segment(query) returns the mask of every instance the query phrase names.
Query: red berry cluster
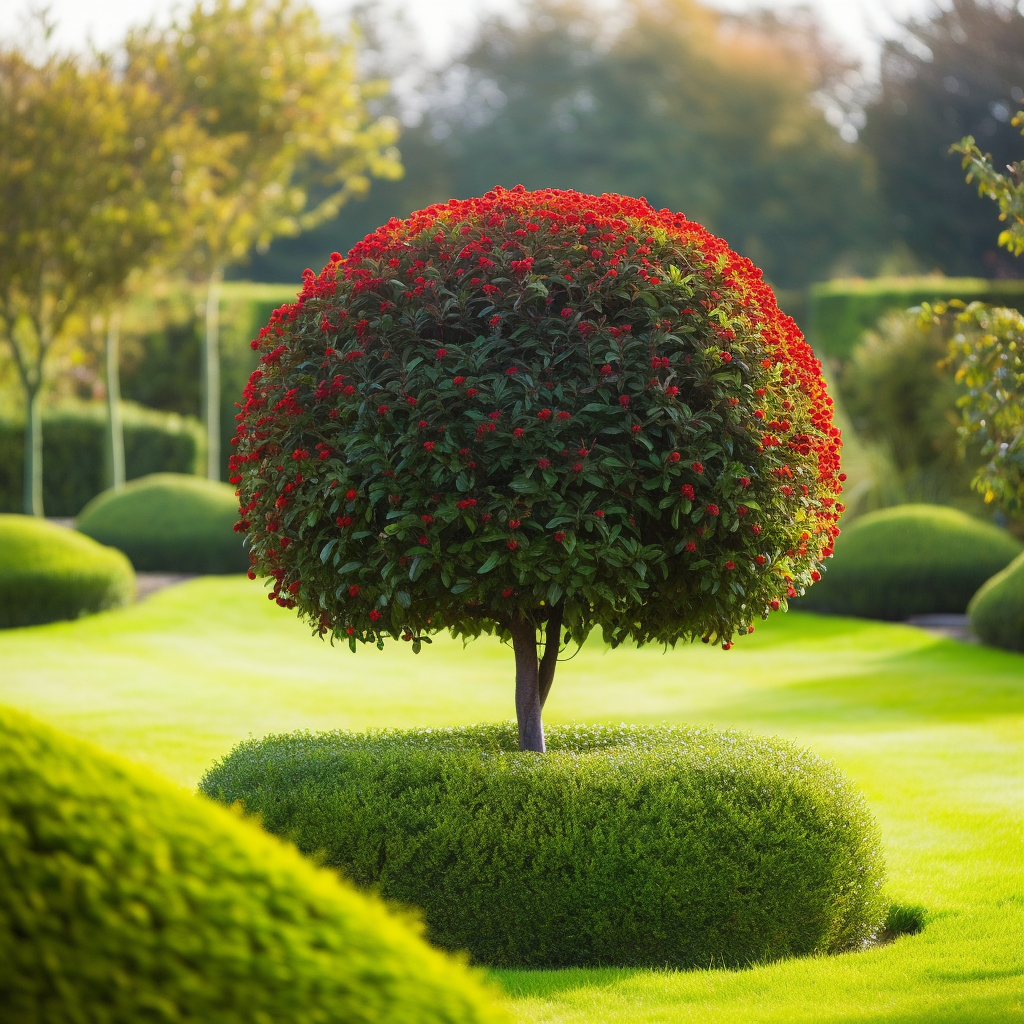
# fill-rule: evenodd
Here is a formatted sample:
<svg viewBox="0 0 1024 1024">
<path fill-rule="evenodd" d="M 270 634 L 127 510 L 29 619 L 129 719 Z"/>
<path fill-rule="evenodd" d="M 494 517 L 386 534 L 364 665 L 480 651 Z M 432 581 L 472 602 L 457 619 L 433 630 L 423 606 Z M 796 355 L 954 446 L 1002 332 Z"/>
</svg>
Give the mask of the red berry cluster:
<svg viewBox="0 0 1024 1024">
<path fill-rule="evenodd" d="M 754 266 L 683 215 L 653 209 L 641 199 L 519 188 L 432 207 L 388 223 L 316 275 L 307 270 L 298 302 L 278 309 L 253 344 L 263 355 L 245 391 L 231 466 L 255 574 L 273 579 L 272 597 L 309 617 L 317 630 L 364 642 L 411 636 L 415 645 L 441 628 L 466 636 L 503 631 L 517 609 L 542 622 L 547 608 L 560 603 L 567 632 L 580 641 L 597 625 L 610 643 L 701 638 L 726 643 L 815 580 L 837 536 L 840 438 L 817 360 Z"/>
</svg>

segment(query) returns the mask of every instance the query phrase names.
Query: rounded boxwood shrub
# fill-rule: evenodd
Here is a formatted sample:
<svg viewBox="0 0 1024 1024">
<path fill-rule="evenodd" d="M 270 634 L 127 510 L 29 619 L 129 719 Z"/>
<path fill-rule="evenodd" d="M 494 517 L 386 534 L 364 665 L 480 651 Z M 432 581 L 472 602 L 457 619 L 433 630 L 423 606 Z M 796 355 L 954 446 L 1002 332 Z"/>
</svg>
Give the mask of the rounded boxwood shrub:
<svg viewBox="0 0 1024 1024">
<path fill-rule="evenodd" d="M 856 948 L 880 926 L 885 909 L 878 896 L 883 873 L 876 828 L 861 799 L 838 770 L 809 753 L 777 740 L 679 727 L 555 727 L 545 756 L 518 752 L 515 726 L 504 724 L 431 731 L 277 735 L 242 743 L 205 775 L 201 791 L 260 816 L 262 824 L 386 897 L 421 909 L 432 941 L 447 949 L 467 949 L 475 961 L 501 967 L 638 966 L 737 966 L 778 958 Z"/>
<path fill-rule="evenodd" d="M 835 614 L 889 620 L 903 620 L 915 615 L 964 613 L 971 598 L 984 581 L 1008 564 L 1023 549 L 1020 543 L 1006 531 L 948 507 L 909 503 L 859 517 L 843 531 L 826 577 L 797 602 L 800 608 Z"/>
<path fill-rule="evenodd" d="M 235 1024 L 245 1021 L 287 1021 L 291 1024 L 483 1024 L 507 1019 L 465 969 L 429 947 L 403 921 L 251 825 L 213 805 L 10 710 L 0 709 L 0 1014 L 7 1024 L 58 1024 L 75 1021 Z"/>
<path fill-rule="evenodd" d="M 108 490 L 89 503 L 81 513 L 76 524 L 80 531 L 106 544 L 116 546 L 127 554 L 137 571 L 172 572 L 208 574 L 246 572 L 249 562 L 240 539 L 233 529 L 237 514 L 237 499 L 230 485 L 190 475 L 164 473 L 149 475 L 128 483 L 122 490 Z"/>
<path fill-rule="evenodd" d="M 972 599 L 968 608 L 971 624 L 975 632 L 985 643 L 1011 650 L 1024 652 L 1024 552 L 1011 563 L 984 583 Z"/>
<path fill-rule="evenodd" d="M 125 604 L 134 596 L 135 578 L 131 565 L 123 554 L 72 531 L 35 517 L 4 513 L 0 518 L 0 628 L 25 626 L 72 618 Z"/>
</svg>

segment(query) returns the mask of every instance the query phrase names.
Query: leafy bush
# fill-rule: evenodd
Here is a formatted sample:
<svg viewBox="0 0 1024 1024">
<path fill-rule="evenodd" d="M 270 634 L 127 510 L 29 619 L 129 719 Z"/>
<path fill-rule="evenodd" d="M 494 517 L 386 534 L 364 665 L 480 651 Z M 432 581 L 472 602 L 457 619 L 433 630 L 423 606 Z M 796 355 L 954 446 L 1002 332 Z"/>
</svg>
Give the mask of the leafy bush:
<svg viewBox="0 0 1024 1024">
<path fill-rule="evenodd" d="M 79 516 L 76 525 L 81 532 L 103 543 L 115 546 L 126 553 L 138 571 L 176 572 L 205 574 L 243 572 L 249 564 L 242 542 L 233 529 L 237 505 L 233 489 L 228 485 L 198 477 L 174 474 L 154 474 L 131 482 L 122 489 L 106 491 L 89 503 Z"/>
<path fill-rule="evenodd" d="M 976 300 L 996 305 L 1024 309 L 1024 281 L 991 279 L 927 277 L 836 280 L 813 285 L 809 291 L 806 316 L 808 337 L 819 356 L 842 360 L 848 357 L 865 332 L 872 329 L 886 313 L 940 300 L 959 299 L 966 301 Z"/>
<path fill-rule="evenodd" d="M 971 624 L 975 632 L 985 643 L 1011 650 L 1024 652 L 1024 553 L 985 582 L 972 599 L 968 608 Z"/>
<path fill-rule="evenodd" d="M 516 967 L 741 965 L 764 960 L 854 948 L 879 926 L 885 910 L 878 897 L 883 872 L 876 829 L 861 800 L 836 768 L 782 741 L 678 727 L 555 727 L 546 756 L 518 752 L 514 725 L 491 725 L 431 731 L 277 736 L 242 743 L 204 775 L 200 791 L 260 816 L 261 824 L 344 871 L 356 883 L 422 909 L 432 941 L 448 949 L 467 949 L 479 963 Z"/>
<path fill-rule="evenodd" d="M 134 594 L 135 578 L 130 564 L 123 554 L 72 531 L 31 516 L 0 514 L 0 628 L 25 626 L 72 618 L 125 604 Z"/>
<path fill-rule="evenodd" d="M 971 488 L 972 467 L 981 459 L 975 444 L 965 461 L 959 431 L 961 416 L 957 403 L 965 389 L 956 382 L 953 370 L 945 365 L 952 330 L 944 325 L 924 322 L 917 311 L 894 311 L 884 316 L 875 329 L 866 333 L 838 374 L 837 381 L 843 404 L 859 439 L 876 447 L 890 459 L 890 475 L 875 481 L 871 503 L 877 506 L 916 501 L 956 505 L 979 512 L 984 505 Z"/>
<path fill-rule="evenodd" d="M 108 1024 L 191 1021 L 224 1024 L 245 1021 L 287 1021 L 291 1024 L 483 1024 L 506 1019 L 464 969 L 426 946 L 405 923 L 251 825 L 136 768 L 45 727 L 16 712 L 0 708 L 0 1005 L 6 1024 L 55 1024 L 73 1021 L 102 1021 Z"/>
<path fill-rule="evenodd" d="M 89 403 L 48 410 L 43 416 L 44 506 L 47 515 L 69 517 L 78 514 L 88 501 L 107 487 L 107 414 L 105 403 Z M 176 472 L 189 474 L 201 471 L 205 463 L 205 440 L 201 425 L 196 420 L 124 404 L 124 419 L 126 475 L 130 480 L 153 472 Z M 24 422 L 0 419 L 0 512 L 17 512 L 23 508 Z"/>
<path fill-rule="evenodd" d="M 1008 564 L 1021 550 L 1022 545 L 1006 531 L 951 508 L 912 503 L 871 513 L 859 518 L 843 531 L 826 578 L 798 602 L 801 609 L 887 620 L 903 620 L 916 615 L 964 612 L 973 594 L 984 581 Z"/>
</svg>

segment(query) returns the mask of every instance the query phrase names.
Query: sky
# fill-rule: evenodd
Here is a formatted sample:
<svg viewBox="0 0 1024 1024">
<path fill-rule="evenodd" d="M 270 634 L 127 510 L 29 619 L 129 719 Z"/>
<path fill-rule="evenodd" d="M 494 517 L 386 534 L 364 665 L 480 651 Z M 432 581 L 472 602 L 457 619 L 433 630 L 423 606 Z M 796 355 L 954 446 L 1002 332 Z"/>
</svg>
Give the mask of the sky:
<svg viewBox="0 0 1024 1024">
<path fill-rule="evenodd" d="M 59 43 L 72 48 L 83 46 L 90 39 L 101 48 L 116 45 L 129 27 L 155 18 L 165 21 L 176 6 L 175 0 L 44 0 L 57 24 Z M 877 39 L 892 33 L 899 20 L 928 9 L 935 0 L 803 0 L 806 4 L 816 10 L 837 39 L 854 55 L 865 60 L 870 68 L 877 53 Z M 419 30 L 421 46 L 428 59 L 438 62 L 471 32 L 475 17 L 482 11 L 501 11 L 514 6 L 514 0 L 397 0 Z M 0 36 L 9 39 L 18 33 L 20 16 L 27 10 L 29 0 L 3 0 L 0 4 Z M 796 5 L 800 0 L 709 0 L 717 7 L 737 11 L 756 6 L 785 10 Z M 312 0 L 313 5 L 326 17 L 340 17 L 347 5 L 345 0 Z"/>
</svg>

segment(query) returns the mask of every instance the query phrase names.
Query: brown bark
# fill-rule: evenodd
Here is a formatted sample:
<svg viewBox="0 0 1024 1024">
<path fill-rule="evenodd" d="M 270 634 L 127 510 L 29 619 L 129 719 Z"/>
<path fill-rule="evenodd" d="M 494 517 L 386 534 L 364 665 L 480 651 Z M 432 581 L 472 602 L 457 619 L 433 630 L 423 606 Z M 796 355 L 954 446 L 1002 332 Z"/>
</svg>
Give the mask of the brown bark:
<svg viewBox="0 0 1024 1024">
<path fill-rule="evenodd" d="M 552 685 L 559 647 L 562 617 L 562 609 L 560 605 L 553 609 L 545 627 L 545 648 L 543 658 L 538 659 L 536 627 L 519 612 L 510 625 L 516 664 L 516 708 L 519 737 L 519 749 L 542 753 L 546 750 L 542 718 L 542 709 Z"/>
</svg>

